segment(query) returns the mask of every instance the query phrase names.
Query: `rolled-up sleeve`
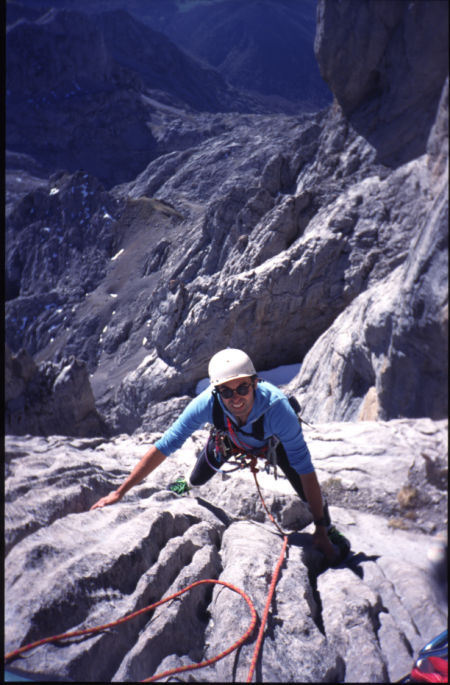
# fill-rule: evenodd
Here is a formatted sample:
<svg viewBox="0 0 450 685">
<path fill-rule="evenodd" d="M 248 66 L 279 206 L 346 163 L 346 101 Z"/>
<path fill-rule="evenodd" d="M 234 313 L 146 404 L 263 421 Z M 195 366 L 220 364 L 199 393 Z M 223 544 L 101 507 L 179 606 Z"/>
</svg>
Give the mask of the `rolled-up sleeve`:
<svg viewBox="0 0 450 685">
<path fill-rule="evenodd" d="M 166 456 L 168 456 L 181 447 L 189 436 L 196 430 L 206 423 L 212 421 L 212 398 L 211 393 L 206 390 L 190 402 L 178 418 L 154 445 Z"/>
<path fill-rule="evenodd" d="M 267 419 L 267 429 L 280 440 L 286 452 L 290 465 L 301 475 L 305 475 L 314 471 L 309 449 L 304 439 L 302 429 L 298 417 L 290 405 L 287 398 L 283 398 L 272 406 L 268 413 Z"/>
</svg>

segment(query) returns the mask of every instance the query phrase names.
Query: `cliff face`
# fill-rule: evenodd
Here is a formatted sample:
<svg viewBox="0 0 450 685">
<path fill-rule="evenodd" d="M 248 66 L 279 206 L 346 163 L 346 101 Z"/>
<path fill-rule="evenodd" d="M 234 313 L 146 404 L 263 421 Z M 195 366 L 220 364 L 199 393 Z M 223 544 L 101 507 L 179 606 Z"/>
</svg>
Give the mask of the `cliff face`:
<svg viewBox="0 0 450 685">
<path fill-rule="evenodd" d="M 27 182 L 40 186 L 27 194 L 20 190 L 17 170 L 26 155 L 14 153 L 8 179 L 13 180 L 7 228 L 7 342 L 14 353 L 24 345 L 39 363 L 48 360 L 58 363 L 71 354 L 87 364 L 96 401 L 112 431 L 162 427 L 193 394 L 197 381 L 205 376 L 209 357 L 226 345 L 246 348 L 260 370 L 290 362 L 304 362 L 290 389 L 300 395 L 306 419 L 341 420 L 447 415 L 447 290 L 448 138 L 447 42 L 442 2 L 337 3 L 319 2 L 316 48 L 320 69 L 336 95 L 333 106 L 316 114 L 288 115 L 196 112 L 182 104 L 180 93 L 162 97 L 159 91 L 138 90 L 154 149 L 140 175 L 106 190 L 90 172 L 58 173 L 49 179 L 27 159 Z M 119 62 L 137 85 L 145 80 L 145 58 L 139 66 L 124 57 L 128 48 L 121 41 L 105 62 L 105 80 Z M 61 19 L 52 14 L 40 23 L 55 28 Z M 101 36 L 115 22 L 103 15 Z M 144 35 L 134 22 L 136 40 Z"/>
<path fill-rule="evenodd" d="M 397 251 L 398 263 L 358 296 L 322 335 L 305 357 L 300 376 L 292 384 L 308 405 L 308 414 L 326 419 L 331 418 L 391 418 L 395 416 L 419 416 L 442 417 L 447 413 L 448 397 L 443 379 L 447 377 L 448 321 L 448 183 L 447 132 L 442 136 L 440 144 L 436 145 L 436 138 L 442 135 L 442 122 L 448 120 L 448 86 L 443 91 L 437 118 L 427 145 L 428 154 L 399 168 L 382 183 L 362 183 L 361 192 L 375 193 L 384 205 L 388 195 L 397 194 L 390 207 L 391 217 L 401 213 L 400 203 L 416 210 L 411 214 L 410 234 L 411 242 L 403 260 Z M 383 235 L 385 223 L 376 215 L 371 222 L 373 237 Z M 392 229 L 397 231 L 397 221 Z"/>
<path fill-rule="evenodd" d="M 394 0 L 367 0 L 359 4 L 348 0 L 336 3 L 331 0 L 319 0 L 315 50 L 321 73 L 353 127 L 375 147 L 379 160 L 392 167 L 402 164 L 425 153 L 427 140 L 435 119 L 444 81 L 448 73 L 448 2 L 406 2 Z"/>
<path fill-rule="evenodd" d="M 374 287 L 367 289 L 333 324 L 306 358 L 298 387 L 305 398 L 315 396 L 310 405 L 312 415 L 327 417 L 338 415 L 351 418 L 427 415 L 434 417 L 443 416 L 448 407 L 447 393 L 440 379 L 447 377 L 448 323 L 448 63 L 448 3 L 407 3 L 399 2 L 335 3 L 324 0 L 318 4 L 318 25 L 315 48 L 322 75 L 329 84 L 342 111 L 350 123 L 374 148 L 377 160 L 397 168 L 378 189 L 385 198 L 396 187 L 397 200 L 416 208 L 411 214 L 414 219 L 407 259 Z M 374 237 L 384 230 L 378 218 L 373 224 Z M 343 27 L 356 27 L 344 42 Z M 385 205 L 392 218 L 397 214 L 394 206 Z M 329 394 L 342 397 L 339 404 L 329 400 Z M 404 193 L 405 185 L 412 181 L 415 188 Z M 398 230 L 395 220 L 391 230 Z"/>
</svg>

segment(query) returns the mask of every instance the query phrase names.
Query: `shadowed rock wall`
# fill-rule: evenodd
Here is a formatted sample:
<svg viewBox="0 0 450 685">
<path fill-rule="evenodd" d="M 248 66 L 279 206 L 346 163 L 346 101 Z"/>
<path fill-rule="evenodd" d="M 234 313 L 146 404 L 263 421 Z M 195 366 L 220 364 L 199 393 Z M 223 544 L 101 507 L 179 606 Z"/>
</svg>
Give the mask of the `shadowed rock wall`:
<svg viewBox="0 0 450 685">
<path fill-rule="evenodd" d="M 5 358 L 5 432 L 16 435 L 50 435 L 55 434 L 82 437 L 106 434 L 106 425 L 97 412 L 85 364 L 73 358 L 59 365 L 48 362 L 44 364 L 36 365 L 30 355 L 24 350 L 13 356 L 6 345 Z"/>
<path fill-rule="evenodd" d="M 331 0 L 318 0 L 315 51 L 321 73 L 354 128 L 376 148 L 379 161 L 392 166 L 397 166 L 423 154 L 441 94 L 443 83 L 448 73 L 448 3 L 440 1 L 366 0 L 335 2 Z"/>
</svg>

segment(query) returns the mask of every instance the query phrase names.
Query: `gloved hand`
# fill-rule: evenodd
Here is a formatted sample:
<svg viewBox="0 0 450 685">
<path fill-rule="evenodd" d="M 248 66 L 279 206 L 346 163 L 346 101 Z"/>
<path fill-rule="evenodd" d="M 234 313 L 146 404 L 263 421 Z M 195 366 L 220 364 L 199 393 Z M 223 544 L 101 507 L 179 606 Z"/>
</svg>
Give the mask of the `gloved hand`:
<svg viewBox="0 0 450 685">
<path fill-rule="evenodd" d="M 339 559 L 339 554 L 330 540 L 328 536 L 327 529 L 325 526 L 317 526 L 315 531 L 313 535 L 313 543 L 325 556 L 329 564 L 333 564 Z"/>
</svg>

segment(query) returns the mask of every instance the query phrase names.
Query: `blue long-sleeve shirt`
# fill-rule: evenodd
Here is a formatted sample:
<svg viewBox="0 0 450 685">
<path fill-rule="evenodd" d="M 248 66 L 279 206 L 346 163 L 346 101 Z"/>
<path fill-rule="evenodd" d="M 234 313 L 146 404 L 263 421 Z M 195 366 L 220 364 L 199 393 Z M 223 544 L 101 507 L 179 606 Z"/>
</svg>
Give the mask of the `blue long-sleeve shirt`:
<svg viewBox="0 0 450 685">
<path fill-rule="evenodd" d="M 280 389 L 266 381 L 259 381 L 255 391 L 255 400 L 251 411 L 245 424 L 235 430 L 236 437 L 244 444 L 256 449 L 265 446 L 272 436 L 276 436 L 282 444 L 286 452 L 290 464 L 299 474 L 304 475 L 314 471 L 309 450 L 303 436 L 301 425 L 296 414 L 290 405 L 288 399 Z M 214 398 L 212 392 L 213 388 L 210 386 L 190 402 L 179 417 L 154 445 L 166 456 L 179 449 L 190 435 L 206 423 L 213 424 L 213 412 Z M 259 440 L 251 435 L 252 424 L 264 413 L 264 441 Z M 219 394 L 219 401 L 225 415 L 233 421 L 233 416 L 226 408 Z"/>
</svg>

